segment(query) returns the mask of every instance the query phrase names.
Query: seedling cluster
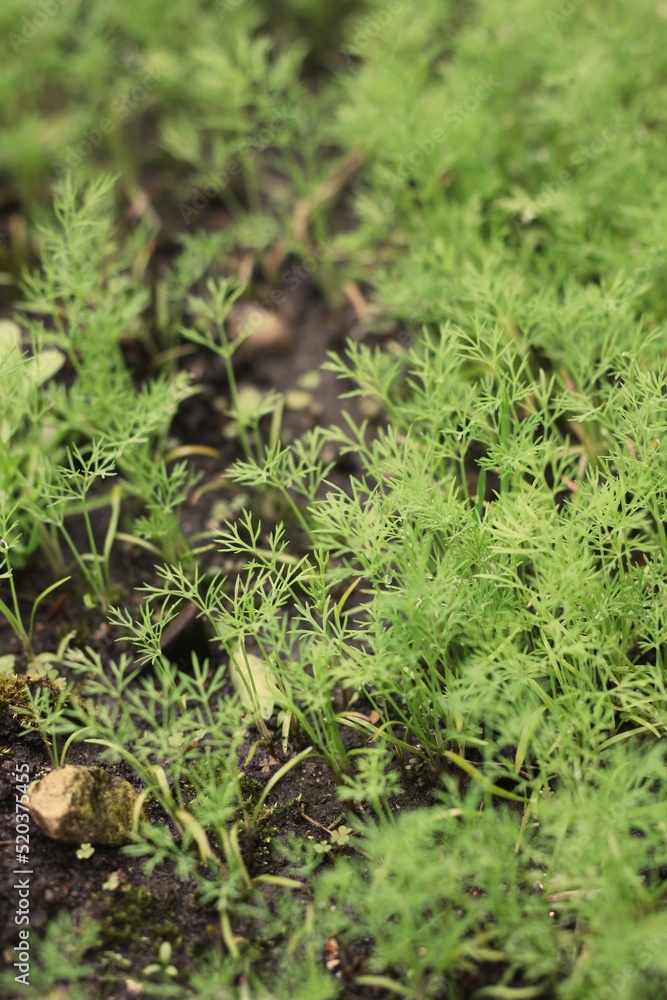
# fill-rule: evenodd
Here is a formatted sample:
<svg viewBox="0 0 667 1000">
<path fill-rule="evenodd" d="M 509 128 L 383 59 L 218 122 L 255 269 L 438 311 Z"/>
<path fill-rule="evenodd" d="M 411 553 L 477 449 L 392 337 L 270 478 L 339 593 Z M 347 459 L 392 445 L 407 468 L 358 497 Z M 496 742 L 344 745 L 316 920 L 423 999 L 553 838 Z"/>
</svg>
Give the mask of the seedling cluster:
<svg viewBox="0 0 667 1000">
<path fill-rule="evenodd" d="M 44 18 L 18 0 L 4 0 L 0 26 L 12 49 L 0 81 L 3 126 L 0 279 L 11 293 L 0 324 L 0 725 L 7 728 L 9 759 L 37 733 L 52 767 L 85 752 L 126 775 L 140 792 L 131 841 L 119 858 L 139 861 L 148 890 L 105 870 L 101 890 L 121 912 L 155 910 L 150 880 L 161 871 L 191 895 L 210 928 L 194 940 L 174 917 L 123 950 L 105 906 L 59 911 L 31 942 L 31 983 L 42 996 L 109 998 L 120 986 L 145 996 L 327 1000 L 350 997 L 663 1000 L 667 986 L 667 183 L 664 178 L 667 59 L 664 4 L 646 0 L 547 9 L 538 0 L 402 3 L 289 1 L 279 16 L 268 2 L 46 4 Z M 293 432 L 283 389 L 241 386 L 256 322 L 232 336 L 230 318 L 241 301 L 280 313 L 296 297 L 345 318 L 352 335 L 320 365 L 340 386 L 337 417 Z M 185 613 L 204 629 L 209 653 L 178 662 L 165 653 L 165 634 Z M 217 386 L 216 429 L 193 437 L 182 414 Z M 307 798 L 315 780 L 331 782 L 336 807 L 314 817 Z M 73 626 L 46 631 L 61 598 L 79 610 Z M 72 866 L 94 866 L 100 853 L 87 844 L 72 852 Z M 193 529 L 192 508 L 210 513 Z"/>
</svg>

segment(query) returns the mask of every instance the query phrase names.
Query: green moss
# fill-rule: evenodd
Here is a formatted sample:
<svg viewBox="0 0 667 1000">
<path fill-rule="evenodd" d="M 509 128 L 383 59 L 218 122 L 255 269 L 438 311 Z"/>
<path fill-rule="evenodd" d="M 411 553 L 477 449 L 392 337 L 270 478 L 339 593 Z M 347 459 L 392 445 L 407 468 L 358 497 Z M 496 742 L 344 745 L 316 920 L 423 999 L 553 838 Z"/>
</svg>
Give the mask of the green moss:
<svg viewBox="0 0 667 1000">
<path fill-rule="evenodd" d="M 123 887 L 113 893 L 107 892 L 93 896 L 93 917 L 101 922 L 100 945 L 104 951 L 119 952 L 124 955 L 137 950 L 143 951 L 159 939 L 169 940 L 175 948 L 181 943 L 182 923 L 175 907 L 167 898 L 155 896 L 145 885 Z"/>
<path fill-rule="evenodd" d="M 243 797 L 244 806 L 254 806 L 259 799 L 264 789 L 264 784 L 256 779 L 250 777 L 245 774 L 241 774 L 239 781 Z"/>
<path fill-rule="evenodd" d="M 0 717 L 10 715 L 14 718 L 18 715 L 17 710 L 30 709 L 31 705 L 29 695 L 35 696 L 39 690 L 48 690 L 51 694 L 51 700 L 54 705 L 60 693 L 58 686 L 51 680 L 44 678 L 30 678 L 14 675 L 0 675 Z"/>
</svg>

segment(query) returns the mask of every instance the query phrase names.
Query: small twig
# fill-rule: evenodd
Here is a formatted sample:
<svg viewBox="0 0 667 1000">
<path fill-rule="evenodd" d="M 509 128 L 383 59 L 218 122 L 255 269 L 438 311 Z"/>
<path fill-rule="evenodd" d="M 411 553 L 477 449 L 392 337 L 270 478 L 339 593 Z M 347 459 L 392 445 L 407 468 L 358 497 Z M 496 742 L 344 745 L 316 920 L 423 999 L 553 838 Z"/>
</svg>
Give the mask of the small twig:
<svg viewBox="0 0 667 1000">
<path fill-rule="evenodd" d="M 343 284 L 343 290 L 346 296 L 352 305 L 358 318 L 362 322 L 368 322 L 372 315 L 372 310 L 356 283 L 350 281 Z"/>
<path fill-rule="evenodd" d="M 360 153 L 355 152 L 350 154 L 337 164 L 328 177 L 323 180 L 308 197 L 298 202 L 293 214 L 293 229 L 295 237 L 299 240 L 305 240 L 309 223 L 313 213 L 322 205 L 336 196 L 340 191 L 351 179 L 363 163 L 363 158 Z"/>
<path fill-rule="evenodd" d="M 547 897 L 547 902 L 559 902 L 578 897 L 591 898 L 599 894 L 599 890 L 594 889 L 586 890 L 568 890 L 554 893 Z"/>
<path fill-rule="evenodd" d="M 299 804 L 299 809 L 300 813 L 305 820 L 312 825 L 322 830 L 331 837 L 333 831 L 318 821 L 307 815 L 302 804 Z M 370 860 L 370 855 L 358 847 L 351 843 L 347 845 L 365 858 Z"/>
</svg>

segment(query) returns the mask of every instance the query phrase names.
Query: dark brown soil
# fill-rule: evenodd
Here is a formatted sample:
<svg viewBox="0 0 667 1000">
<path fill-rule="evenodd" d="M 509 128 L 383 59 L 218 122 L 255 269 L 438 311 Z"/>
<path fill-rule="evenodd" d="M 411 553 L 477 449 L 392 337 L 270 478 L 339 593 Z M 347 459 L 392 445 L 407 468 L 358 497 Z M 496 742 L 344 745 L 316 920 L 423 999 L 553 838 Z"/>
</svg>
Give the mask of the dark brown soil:
<svg viewBox="0 0 667 1000">
<path fill-rule="evenodd" d="M 75 846 L 54 843 L 31 824 L 30 840 L 31 890 L 30 930 L 40 936 L 50 920 L 64 906 L 80 921 L 101 920 L 103 948 L 86 958 L 95 964 L 95 986 L 87 985 L 89 997 L 126 1000 L 135 995 L 125 983 L 141 977 L 141 969 L 155 960 L 157 944 L 168 940 L 174 948 L 173 962 L 185 978 L 202 955 L 216 948 L 224 953 L 216 911 L 203 909 L 192 884 L 182 883 L 165 866 L 146 876 L 141 863 L 118 850 L 98 848 L 90 858 L 78 859 Z M 332 777 L 321 760 L 309 759 L 279 782 L 267 802 L 273 808 L 269 827 L 260 828 L 253 844 L 241 844 L 250 875 L 284 873 L 287 864 L 273 845 L 292 835 L 321 840 L 343 812 Z M 238 384 L 289 392 L 304 373 L 319 370 L 328 350 L 340 350 L 348 336 L 361 336 L 350 310 L 334 315 L 312 288 L 302 288 L 285 306 L 284 314 L 295 335 L 295 347 L 286 354 L 261 354 L 240 363 Z M 27 765 L 32 781 L 52 767 L 38 734 L 20 729 L 10 710 L 0 714 L 0 858 L 4 877 L 0 905 L 0 952 L 7 962 L 16 939 L 14 877 L 14 795 L 10 778 L 17 764 Z M 219 451 L 219 457 L 199 460 L 205 482 L 220 477 L 239 452 L 238 443 L 224 437 L 226 384 L 219 360 L 201 351 L 185 356 L 184 364 L 201 385 L 201 392 L 183 404 L 172 429 L 184 445 L 204 444 Z M 75 645 L 89 645 L 108 659 L 128 648 L 100 614 L 85 609 L 75 579 L 42 604 L 37 617 L 34 643 L 36 651 L 54 650 L 65 633 L 76 631 Z M 313 395 L 317 404 L 286 410 L 284 427 L 289 439 L 318 422 L 328 426 L 341 420 L 339 388 L 334 374 L 320 371 L 321 382 Z M 118 604 L 137 603 L 131 588 L 154 578 L 152 559 L 140 551 L 118 545 L 113 568 L 114 580 L 125 587 Z M 366 971 L 368 947 L 341 943 L 334 974 L 344 985 L 341 995 L 352 1000 L 390 996 L 377 989 L 355 987 L 352 980 Z M 188 538 L 208 529 L 213 502 L 233 498 L 239 491 L 224 481 L 220 487 L 185 505 L 181 522 Z M 191 618 L 169 636 L 166 651 L 174 662 L 187 664 L 193 651 L 215 655 L 199 623 Z M 281 763 L 280 750 L 259 749 L 244 770 L 249 787 L 258 792 Z M 28 610 L 47 579 L 45 567 L 33 566 L 17 577 L 21 601 Z M 410 808 L 430 802 L 429 789 L 416 783 L 395 802 L 395 808 Z M 95 749 L 79 743 L 69 752 L 68 763 L 96 763 Z M 0 654 L 20 652 L 16 639 L 4 622 L 0 622 Z M 277 968 L 284 942 L 276 940 L 267 947 L 266 969 Z M 342 484 L 355 469 L 355 459 L 347 456 L 332 474 Z M 233 921 L 234 934 L 257 935 L 258 930 L 246 916 Z M 138 780 L 125 765 L 103 765 L 136 785 Z M 114 871 L 119 885 L 113 890 L 102 887 Z M 160 819 L 158 805 L 148 807 L 152 819 Z M 268 903 L 277 889 L 265 886 Z M 114 966 L 113 955 L 120 955 L 122 967 Z"/>
</svg>

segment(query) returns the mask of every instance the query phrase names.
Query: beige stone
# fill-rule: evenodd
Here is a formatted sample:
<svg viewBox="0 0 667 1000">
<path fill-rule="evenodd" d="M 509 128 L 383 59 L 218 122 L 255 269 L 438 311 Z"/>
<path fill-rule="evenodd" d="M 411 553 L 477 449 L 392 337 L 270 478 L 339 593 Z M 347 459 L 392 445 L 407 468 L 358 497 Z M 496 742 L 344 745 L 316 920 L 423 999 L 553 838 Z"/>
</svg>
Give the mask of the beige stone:
<svg viewBox="0 0 667 1000">
<path fill-rule="evenodd" d="M 130 839 L 133 810 L 138 794 L 126 780 L 112 775 L 102 768 L 77 765 L 67 765 L 53 770 L 29 789 L 29 808 L 32 818 L 45 835 L 60 842 L 114 847 L 127 843 Z"/>
<path fill-rule="evenodd" d="M 277 312 L 273 312 L 252 303 L 242 303 L 233 307 L 227 319 L 228 334 L 233 340 L 247 332 L 247 337 L 239 347 L 239 356 L 245 356 L 257 353 L 289 350 L 295 344 L 292 332 L 284 320 Z"/>
</svg>

